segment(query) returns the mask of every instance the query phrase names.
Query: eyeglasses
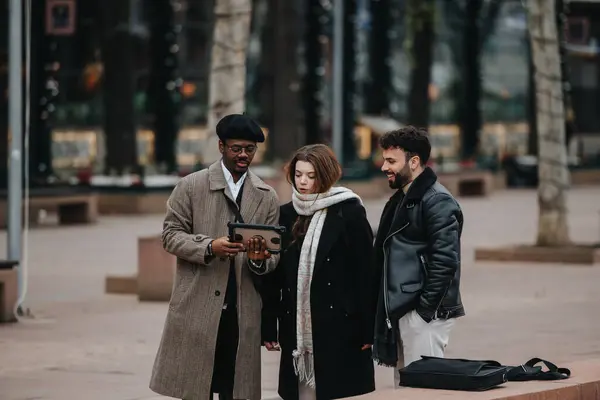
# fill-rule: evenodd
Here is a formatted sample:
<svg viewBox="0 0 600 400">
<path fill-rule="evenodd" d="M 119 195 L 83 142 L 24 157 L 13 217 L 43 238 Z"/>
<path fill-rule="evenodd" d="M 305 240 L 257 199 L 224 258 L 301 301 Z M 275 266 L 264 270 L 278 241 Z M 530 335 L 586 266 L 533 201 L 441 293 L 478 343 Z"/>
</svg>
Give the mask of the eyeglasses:
<svg viewBox="0 0 600 400">
<path fill-rule="evenodd" d="M 246 154 L 251 155 L 255 153 L 257 149 L 257 145 L 252 145 L 244 146 L 236 145 L 230 146 L 226 145 L 226 146 L 232 153 L 237 154 L 241 153 L 243 149 L 244 150 Z"/>
</svg>

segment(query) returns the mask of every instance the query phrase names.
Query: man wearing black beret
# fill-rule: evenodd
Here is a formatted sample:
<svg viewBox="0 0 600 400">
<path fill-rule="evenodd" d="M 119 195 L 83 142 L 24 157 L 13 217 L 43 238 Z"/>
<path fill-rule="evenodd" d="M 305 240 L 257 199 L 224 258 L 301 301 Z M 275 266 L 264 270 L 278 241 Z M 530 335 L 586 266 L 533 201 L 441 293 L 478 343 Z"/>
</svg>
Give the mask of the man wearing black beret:
<svg viewBox="0 0 600 400">
<path fill-rule="evenodd" d="M 181 399 L 208 400 L 217 392 L 220 400 L 261 398 L 261 298 L 254 285 L 252 275 L 261 275 L 271 272 L 277 266 L 278 256 L 266 252 L 266 243 L 254 241 L 243 244 L 229 242 L 227 222 L 232 221 L 276 226 L 279 218 L 279 202 L 275 191 L 248 169 L 259 146 L 266 139 L 258 123 L 245 115 L 233 114 L 220 119 L 216 127 L 219 150 L 223 157 L 208 168 L 188 175 L 180 180 L 167 202 L 167 211 L 163 226 L 162 238 L 164 249 L 178 258 L 175 281 L 160 345 L 153 369 L 150 388 L 160 394 Z"/>
</svg>

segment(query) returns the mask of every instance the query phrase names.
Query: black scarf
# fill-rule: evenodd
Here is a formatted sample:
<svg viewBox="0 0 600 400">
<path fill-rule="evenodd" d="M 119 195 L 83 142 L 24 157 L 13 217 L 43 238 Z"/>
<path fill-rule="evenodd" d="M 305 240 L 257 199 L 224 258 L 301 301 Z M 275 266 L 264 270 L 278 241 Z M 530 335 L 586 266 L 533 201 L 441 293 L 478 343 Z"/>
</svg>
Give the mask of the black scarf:
<svg viewBox="0 0 600 400">
<path fill-rule="evenodd" d="M 396 367 L 398 358 L 398 319 L 392 319 L 392 330 L 388 329 L 386 322 L 386 315 L 384 307 L 383 294 L 386 289 L 383 284 L 383 264 L 384 260 L 383 247 L 383 242 L 389 233 L 398 208 L 405 196 L 402 190 L 398 190 L 390 199 L 383 210 L 382 217 L 379 225 L 375 242 L 376 264 L 380 269 L 379 280 L 380 278 L 377 300 L 375 324 L 375 335 L 373 349 L 373 358 L 379 366 Z"/>
</svg>

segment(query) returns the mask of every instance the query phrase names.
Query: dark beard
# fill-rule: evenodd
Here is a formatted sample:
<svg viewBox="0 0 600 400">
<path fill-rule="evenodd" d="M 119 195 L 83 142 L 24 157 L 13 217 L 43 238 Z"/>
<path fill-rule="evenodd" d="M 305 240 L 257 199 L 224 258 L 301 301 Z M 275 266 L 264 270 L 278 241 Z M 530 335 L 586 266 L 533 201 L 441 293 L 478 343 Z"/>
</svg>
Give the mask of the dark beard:
<svg viewBox="0 0 600 400">
<path fill-rule="evenodd" d="M 401 189 L 409 183 L 411 182 L 412 178 L 408 166 L 404 166 L 399 172 L 395 174 L 395 177 L 393 181 L 389 182 L 389 185 L 391 189 Z"/>
</svg>

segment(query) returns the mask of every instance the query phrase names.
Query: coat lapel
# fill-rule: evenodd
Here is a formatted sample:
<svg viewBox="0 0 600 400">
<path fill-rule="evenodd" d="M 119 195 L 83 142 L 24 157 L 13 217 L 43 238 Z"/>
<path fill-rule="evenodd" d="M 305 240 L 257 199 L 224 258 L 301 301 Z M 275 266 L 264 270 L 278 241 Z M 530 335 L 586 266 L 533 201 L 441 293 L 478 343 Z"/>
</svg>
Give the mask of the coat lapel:
<svg viewBox="0 0 600 400">
<path fill-rule="evenodd" d="M 379 225 L 377 229 L 377 236 L 375 242 L 375 247 L 381 246 L 387 235 L 390 230 L 393 220 L 396 208 L 403 197 L 401 192 L 396 192 L 390 199 L 386 204 L 382 213 Z"/>
<path fill-rule="evenodd" d="M 250 171 L 248 171 L 242 190 L 241 208 L 240 211 L 245 223 L 251 221 L 263 200 L 265 190 L 269 190 L 269 187 L 259 178 Z M 209 182 L 211 191 L 223 191 L 228 198 L 235 204 L 237 204 L 230 190 L 225 178 L 221 165 L 221 161 L 217 161 L 209 167 Z"/>
<path fill-rule="evenodd" d="M 328 210 L 326 218 L 319 241 L 313 274 L 322 267 L 326 258 L 333 246 L 339 238 L 339 235 L 343 233 L 344 222 L 338 213 L 338 208 L 335 206 Z M 292 279 L 289 282 L 290 287 L 296 288 L 298 276 L 298 264 L 289 265 L 291 272 L 287 275 Z M 301 250 L 301 245 L 295 244 L 291 245 L 295 247 L 287 251 L 296 252 L 298 254 L 288 254 L 287 257 L 295 258 L 299 261 Z M 297 214 L 294 215 L 293 221 L 297 219 Z M 296 294 L 294 291 L 293 295 L 296 299 Z"/>
<path fill-rule="evenodd" d="M 408 201 L 408 196 L 404 196 L 399 204 L 389 211 L 392 219 L 389 231 L 385 233 L 386 237 L 393 233 L 405 228 L 409 224 L 408 213 L 407 207 L 415 206 Z"/>
<path fill-rule="evenodd" d="M 249 224 L 263 200 L 264 196 L 264 183 L 252 173 L 249 170 L 244 185 L 242 195 L 240 212 L 245 222 Z"/>
<path fill-rule="evenodd" d="M 221 161 L 220 160 L 210 165 L 209 170 L 209 185 L 211 191 L 224 191 L 225 195 L 235 203 L 235 199 L 234 199 L 230 190 L 227 184 L 221 165 Z"/>
<path fill-rule="evenodd" d="M 402 199 L 396 216 L 396 207 L 390 207 L 391 218 L 393 218 L 389 232 L 385 232 L 384 234 L 386 238 L 392 234 L 406 228 L 410 222 L 409 215 L 409 210 L 419 204 L 426 192 L 437 180 L 436 174 L 427 166 L 422 173 L 415 179 Z"/>
</svg>

